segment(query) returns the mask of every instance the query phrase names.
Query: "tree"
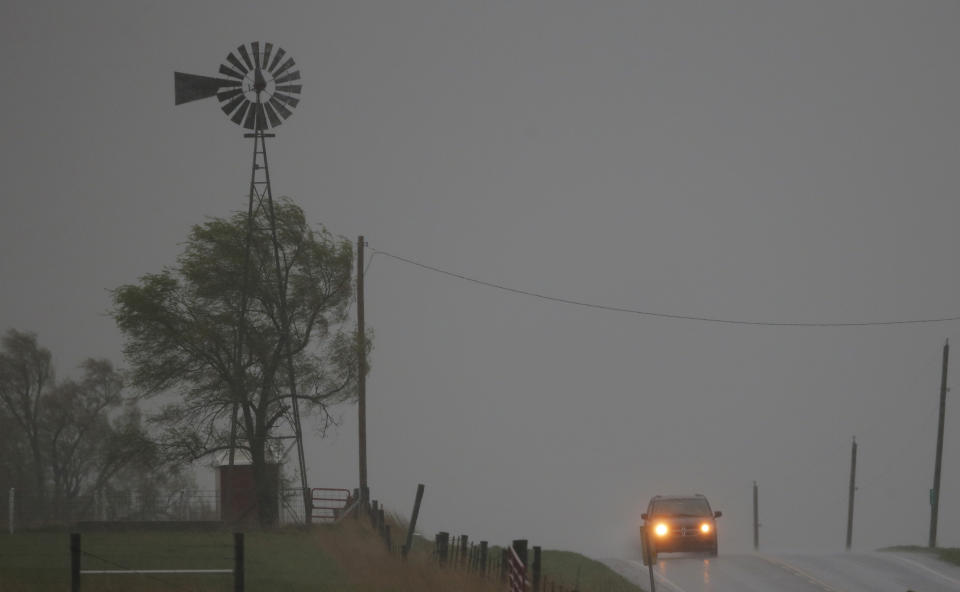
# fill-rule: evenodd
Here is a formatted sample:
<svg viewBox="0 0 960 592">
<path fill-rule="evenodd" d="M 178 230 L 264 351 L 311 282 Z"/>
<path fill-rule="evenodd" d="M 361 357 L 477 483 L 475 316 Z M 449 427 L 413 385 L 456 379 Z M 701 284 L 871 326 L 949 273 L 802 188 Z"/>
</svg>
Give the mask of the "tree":
<svg viewBox="0 0 960 592">
<path fill-rule="evenodd" d="M 30 473 L 32 480 L 29 491 L 37 512 L 43 515 L 47 501 L 47 483 L 43 451 L 42 436 L 41 400 L 48 395 L 54 384 L 54 376 L 51 351 L 38 345 L 35 334 L 10 329 L 0 340 L 0 397 L 7 423 L 16 426 L 20 440 L 17 446 L 29 451 L 30 463 L 28 468 L 18 463 L 17 472 Z"/>
<path fill-rule="evenodd" d="M 147 463 L 155 457 L 155 443 L 150 440 L 141 426 L 138 408 L 122 396 L 123 380 L 108 360 L 87 359 L 82 365 L 84 376 L 80 381 L 69 381 L 59 384 L 42 402 L 47 463 L 52 484 L 51 493 L 55 519 L 70 519 L 74 513 L 83 514 L 92 501 L 92 493 L 102 491 L 119 471 L 134 462 Z M 113 418 L 109 414 L 110 410 L 121 410 Z"/>
<path fill-rule="evenodd" d="M 267 462 L 279 451 L 275 432 L 291 420 L 291 385 L 285 363 L 292 358 L 296 391 L 305 409 L 327 415 L 329 405 L 354 398 L 359 354 L 354 337 L 343 330 L 351 294 L 352 247 L 349 241 L 334 238 L 324 229 L 314 230 L 307 224 L 302 210 L 289 200 L 280 200 L 273 209 L 260 208 L 250 220 L 244 213 L 194 226 L 175 266 L 142 277 L 138 283 L 115 289 L 113 315 L 125 336 L 124 354 L 131 365 L 133 384 L 150 396 L 174 390 L 179 396 L 150 419 L 164 428 L 161 444 L 169 458 L 192 460 L 231 448 L 233 418 L 237 416 L 235 444 L 249 456 L 256 485 L 261 524 L 275 522 L 275 493 L 267 479 Z M 273 213 L 280 266 L 278 273 L 270 226 Z"/>
<path fill-rule="evenodd" d="M 39 345 L 34 334 L 10 329 L 0 341 L 0 443 L 4 452 L 0 457 L 0 485 L 17 487 L 20 515 L 32 521 L 67 520 L 82 516 L 91 503 L 94 495 L 109 486 L 116 489 L 125 487 L 116 478 L 119 471 L 137 462 L 148 462 L 155 453 L 155 446 L 141 426 L 135 403 L 123 396 L 123 379 L 108 360 L 88 359 L 82 363 L 83 376 L 80 380 L 54 381 L 51 351 Z"/>
</svg>

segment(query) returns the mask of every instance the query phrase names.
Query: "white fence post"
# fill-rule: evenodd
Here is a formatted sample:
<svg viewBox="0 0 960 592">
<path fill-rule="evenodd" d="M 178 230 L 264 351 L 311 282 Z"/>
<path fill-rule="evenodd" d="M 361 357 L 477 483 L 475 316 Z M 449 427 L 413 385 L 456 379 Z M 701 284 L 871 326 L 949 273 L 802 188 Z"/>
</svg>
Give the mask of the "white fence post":
<svg viewBox="0 0 960 592">
<path fill-rule="evenodd" d="M 9 532 L 11 535 L 14 534 L 15 526 L 14 528 L 15 505 L 15 488 L 11 487 L 9 491 L 9 520 L 8 524 L 9 526 Z"/>
</svg>

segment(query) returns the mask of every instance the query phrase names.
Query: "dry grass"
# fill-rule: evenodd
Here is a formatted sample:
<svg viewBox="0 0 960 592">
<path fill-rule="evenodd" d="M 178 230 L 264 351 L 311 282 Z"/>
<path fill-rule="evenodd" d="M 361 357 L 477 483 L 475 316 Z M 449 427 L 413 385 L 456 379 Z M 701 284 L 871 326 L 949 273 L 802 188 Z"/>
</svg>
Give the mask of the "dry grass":
<svg viewBox="0 0 960 592">
<path fill-rule="evenodd" d="M 456 570 L 440 568 L 425 551 L 415 546 L 405 563 L 397 554 L 388 552 L 384 543 L 364 521 L 348 520 L 338 525 L 317 528 L 311 535 L 314 543 L 327 555 L 332 557 L 346 576 L 351 588 L 357 592 L 423 592 L 427 591 L 502 592 L 503 587 L 493 580 Z M 392 527 L 394 532 L 405 533 L 404 529 Z"/>
</svg>

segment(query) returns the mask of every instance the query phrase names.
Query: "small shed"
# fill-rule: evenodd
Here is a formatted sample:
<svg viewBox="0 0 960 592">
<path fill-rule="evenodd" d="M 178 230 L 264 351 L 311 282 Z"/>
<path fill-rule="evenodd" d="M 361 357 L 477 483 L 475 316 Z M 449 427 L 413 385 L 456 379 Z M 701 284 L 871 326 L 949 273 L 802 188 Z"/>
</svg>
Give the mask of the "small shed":
<svg viewBox="0 0 960 592">
<path fill-rule="evenodd" d="M 279 464 L 269 462 L 265 467 L 266 478 L 271 495 L 270 507 L 261 509 L 258 504 L 252 464 L 221 465 L 217 467 L 216 487 L 220 518 L 224 523 L 257 525 L 261 523 L 260 517 L 263 510 L 267 524 L 274 524 L 278 521 L 280 513 L 279 478 Z"/>
</svg>

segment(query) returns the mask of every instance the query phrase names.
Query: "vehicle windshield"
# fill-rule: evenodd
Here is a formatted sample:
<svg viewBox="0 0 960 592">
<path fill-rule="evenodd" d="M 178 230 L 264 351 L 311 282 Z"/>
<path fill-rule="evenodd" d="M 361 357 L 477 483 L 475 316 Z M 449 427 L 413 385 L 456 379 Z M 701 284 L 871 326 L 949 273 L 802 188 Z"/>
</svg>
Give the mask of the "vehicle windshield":
<svg viewBox="0 0 960 592">
<path fill-rule="evenodd" d="M 676 499 L 664 499 L 655 501 L 653 507 L 651 514 L 662 516 L 711 516 L 710 508 L 706 500 L 701 498 L 678 498 Z"/>
</svg>

